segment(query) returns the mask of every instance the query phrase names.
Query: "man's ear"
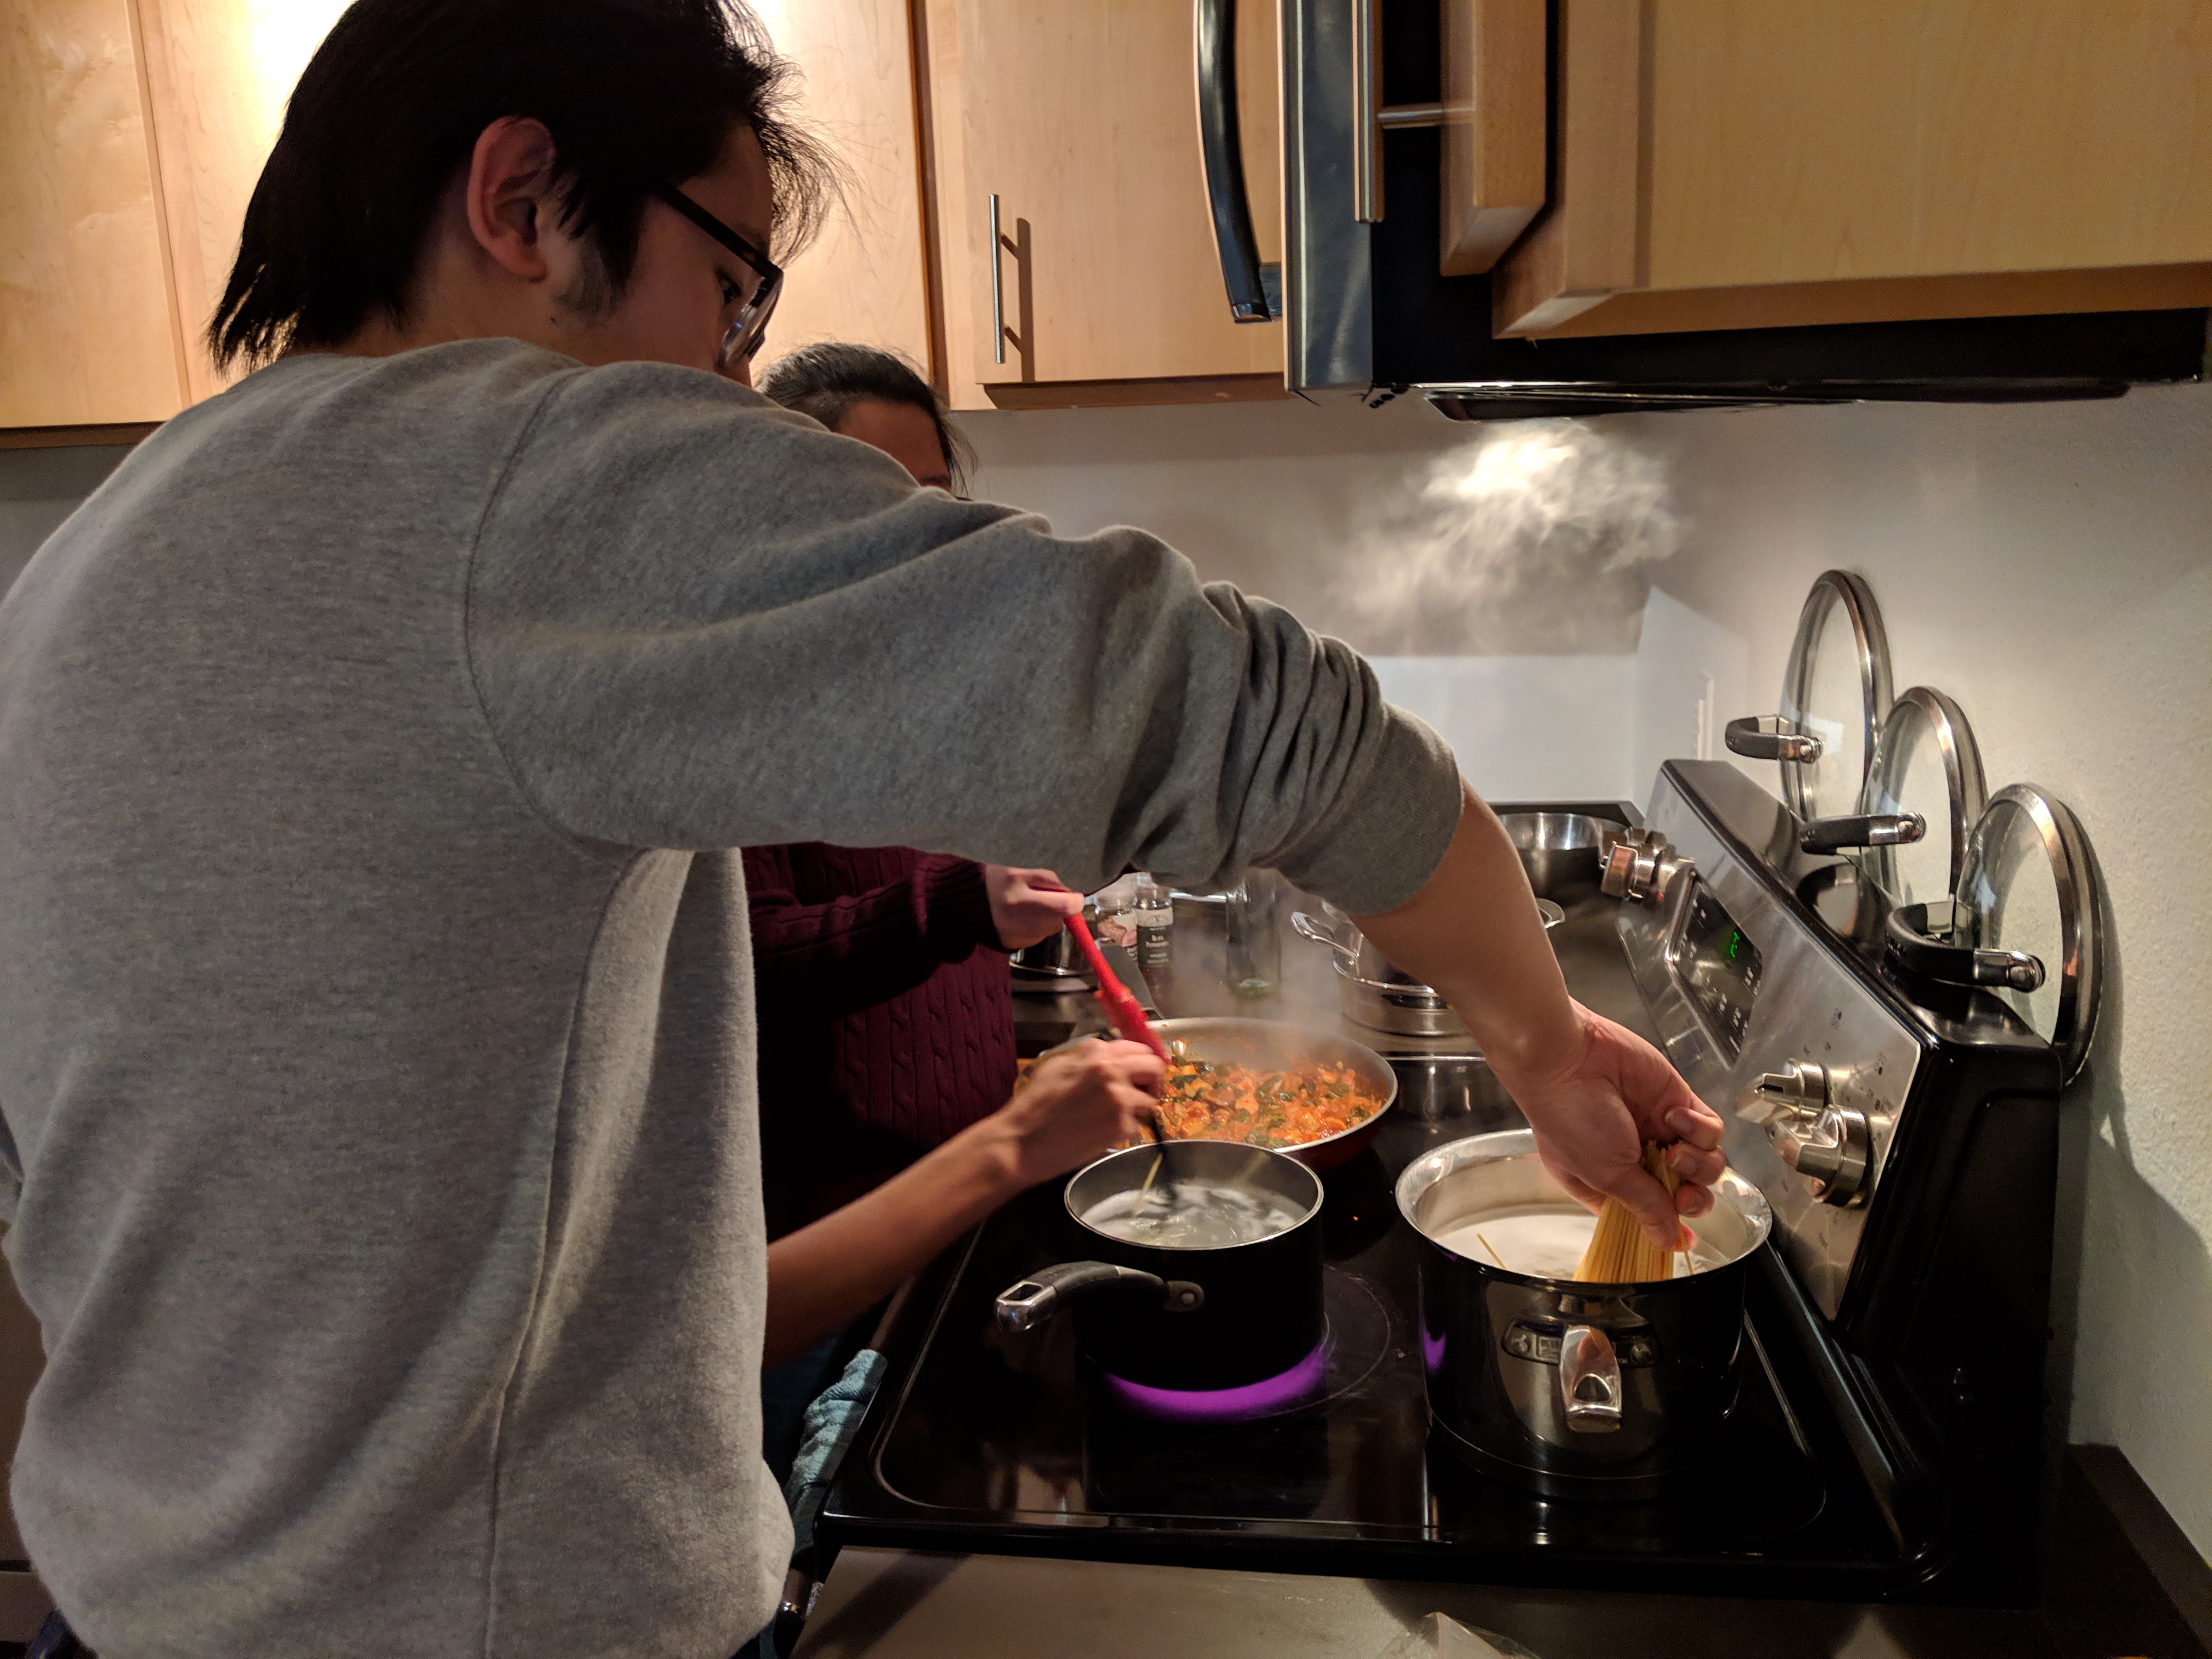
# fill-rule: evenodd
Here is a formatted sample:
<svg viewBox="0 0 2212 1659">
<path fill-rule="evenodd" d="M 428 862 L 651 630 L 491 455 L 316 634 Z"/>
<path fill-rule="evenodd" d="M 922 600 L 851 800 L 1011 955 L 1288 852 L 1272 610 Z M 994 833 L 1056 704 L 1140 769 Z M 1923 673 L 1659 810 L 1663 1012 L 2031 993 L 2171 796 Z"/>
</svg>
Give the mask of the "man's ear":
<svg viewBox="0 0 2212 1659">
<path fill-rule="evenodd" d="M 552 275 L 544 237 L 556 223 L 559 206 L 554 176 L 556 149 L 550 131 L 539 121 L 527 117 L 507 117 L 490 124 L 479 136 L 473 150 L 465 185 L 465 209 L 471 235 L 484 254 L 508 274 L 526 283 L 544 282 Z"/>
</svg>

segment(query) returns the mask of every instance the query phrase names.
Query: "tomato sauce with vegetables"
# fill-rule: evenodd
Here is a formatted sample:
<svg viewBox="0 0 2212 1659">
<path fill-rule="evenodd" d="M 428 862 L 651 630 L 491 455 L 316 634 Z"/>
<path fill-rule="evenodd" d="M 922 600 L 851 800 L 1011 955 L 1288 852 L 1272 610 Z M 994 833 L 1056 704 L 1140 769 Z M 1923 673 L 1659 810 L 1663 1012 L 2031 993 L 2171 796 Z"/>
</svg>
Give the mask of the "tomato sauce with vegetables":
<svg viewBox="0 0 2212 1659">
<path fill-rule="evenodd" d="M 1304 1146 L 1353 1127 L 1382 1109 L 1383 1103 L 1348 1065 L 1316 1061 L 1282 1070 L 1264 1070 L 1243 1065 L 1177 1058 L 1170 1064 L 1158 1113 L 1166 1139 L 1233 1140 L 1277 1150 Z"/>
</svg>

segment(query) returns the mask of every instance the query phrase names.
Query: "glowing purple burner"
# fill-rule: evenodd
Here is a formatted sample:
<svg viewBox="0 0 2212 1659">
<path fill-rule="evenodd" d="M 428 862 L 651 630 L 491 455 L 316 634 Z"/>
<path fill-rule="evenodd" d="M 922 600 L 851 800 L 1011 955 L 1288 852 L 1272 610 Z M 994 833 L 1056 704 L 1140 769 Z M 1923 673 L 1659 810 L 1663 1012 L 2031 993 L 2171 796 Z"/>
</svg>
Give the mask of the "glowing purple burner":
<svg viewBox="0 0 2212 1659">
<path fill-rule="evenodd" d="M 1305 1358 L 1273 1377 L 1239 1387 L 1206 1390 L 1170 1389 L 1136 1383 L 1107 1374 L 1104 1381 L 1122 1403 L 1152 1416 L 1188 1422 L 1220 1422 L 1262 1417 L 1295 1404 L 1319 1389 L 1326 1375 L 1328 1344 L 1325 1338 Z"/>
</svg>

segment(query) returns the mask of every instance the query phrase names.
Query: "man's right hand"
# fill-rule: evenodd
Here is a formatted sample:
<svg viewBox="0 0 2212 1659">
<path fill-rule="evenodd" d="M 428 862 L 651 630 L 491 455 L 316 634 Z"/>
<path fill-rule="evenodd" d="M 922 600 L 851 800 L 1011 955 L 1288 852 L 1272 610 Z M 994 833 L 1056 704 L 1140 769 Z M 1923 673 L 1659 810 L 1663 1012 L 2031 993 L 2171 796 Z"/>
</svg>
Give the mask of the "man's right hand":
<svg viewBox="0 0 2212 1659">
<path fill-rule="evenodd" d="M 1165 1066 L 1146 1046 L 1132 1041 L 1086 1041 L 1048 1054 L 1039 1060 L 1006 1106 L 969 1132 L 994 1142 L 1016 1186 L 1025 1188 L 1088 1163 L 1115 1145 L 1143 1135 L 1164 1080 Z"/>
</svg>

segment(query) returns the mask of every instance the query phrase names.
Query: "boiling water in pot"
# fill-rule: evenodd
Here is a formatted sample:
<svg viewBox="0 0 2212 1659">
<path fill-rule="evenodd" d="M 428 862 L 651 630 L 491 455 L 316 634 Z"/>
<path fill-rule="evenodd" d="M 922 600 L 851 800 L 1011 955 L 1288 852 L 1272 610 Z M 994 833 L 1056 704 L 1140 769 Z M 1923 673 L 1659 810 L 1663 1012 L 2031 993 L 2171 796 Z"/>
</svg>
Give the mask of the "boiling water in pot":
<svg viewBox="0 0 2212 1659">
<path fill-rule="evenodd" d="M 1272 1194 L 1183 1179 L 1169 1187 L 1155 1186 L 1149 1193 L 1130 1190 L 1111 1195 L 1082 1213 L 1083 1223 L 1095 1231 L 1127 1242 L 1168 1249 L 1218 1249 L 1254 1243 L 1290 1230 L 1304 1218 L 1304 1211 Z"/>
<path fill-rule="evenodd" d="M 1462 1219 L 1431 1234 L 1436 1243 L 1459 1256 L 1534 1277 L 1572 1279 L 1595 1231 L 1596 1217 L 1578 1206 L 1554 1206 L 1490 1212 L 1473 1219 Z M 1692 1250 L 1675 1254 L 1674 1272 L 1679 1277 L 1725 1265 L 1726 1253 L 1701 1239 Z"/>
</svg>

